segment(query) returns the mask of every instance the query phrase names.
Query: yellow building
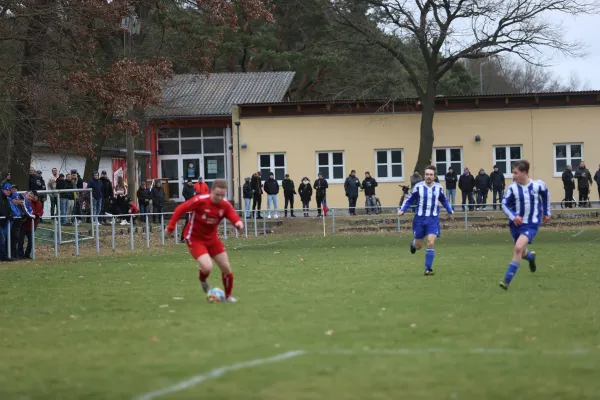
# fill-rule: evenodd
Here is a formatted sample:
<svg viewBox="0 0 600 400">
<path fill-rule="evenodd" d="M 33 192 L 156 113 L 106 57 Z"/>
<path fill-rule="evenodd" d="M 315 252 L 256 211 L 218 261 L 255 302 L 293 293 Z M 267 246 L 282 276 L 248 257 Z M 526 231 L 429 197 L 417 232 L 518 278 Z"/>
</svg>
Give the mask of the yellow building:
<svg viewBox="0 0 600 400">
<path fill-rule="evenodd" d="M 410 99 L 396 102 L 357 101 L 250 104 L 234 105 L 232 125 L 239 121 L 239 146 L 241 177 L 249 176 L 258 170 L 274 172 L 279 181 L 287 172 L 298 187 L 302 177 L 307 176 L 314 182 L 319 171 L 324 172 L 329 183 L 327 202 L 329 207 L 348 207 L 343 184 L 352 169 L 357 170 L 357 176 L 362 180 L 366 170 L 380 182 L 376 192 L 383 206 L 397 206 L 401 193 L 399 185 L 409 185 L 419 148 L 420 102 Z M 432 164 L 436 165 L 441 183 L 446 169 L 452 165 L 458 176 L 466 166 L 476 175 L 481 167 L 489 174 L 496 163 L 510 180 L 510 163 L 522 158 L 529 160 L 532 166 L 530 173 L 534 179 L 542 179 L 548 184 L 553 201 L 561 201 L 564 196 L 561 176 L 568 163 L 576 169 L 582 159 L 593 175 L 600 165 L 600 91 L 545 94 L 498 95 L 469 97 L 438 97 L 434 122 L 435 139 Z M 233 131 L 234 169 L 238 166 L 238 137 Z M 590 193 L 592 201 L 598 199 L 595 184 Z M 358 206 L 364 205 L 364 196 L 359 193 Z M 282 208 L 283 194 L 280 190 L 279 199 Z M 456 190 L 458 203 L 460 198 L 460 190 Z M 317 207 L 313 196 L 311 207 Z M 302 206 L 296 198 L 297 208 Z M 234 184 L 237 193 L 237 179 Z"/>
</svg>

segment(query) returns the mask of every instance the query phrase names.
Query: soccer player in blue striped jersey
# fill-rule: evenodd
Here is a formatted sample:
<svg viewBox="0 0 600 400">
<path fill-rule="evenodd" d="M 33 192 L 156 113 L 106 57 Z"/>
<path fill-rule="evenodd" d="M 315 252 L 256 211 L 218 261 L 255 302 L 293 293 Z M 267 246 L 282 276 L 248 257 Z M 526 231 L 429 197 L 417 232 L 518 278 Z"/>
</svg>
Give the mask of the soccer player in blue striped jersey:
<svg viewBox="0 0 600 400">
<path fill-rule="evenodd" d="M 435 255 L 434 247 L 436 238 L 440 236 L 440 227 L 439 214 L 440 210 L 439 203 L 442 203 L 449 214 L 453 214 L 453 210 L 444 194 L 444 188 L 438 183 L 434 182 L 435 176 L 435 167 L 429 165 L 425 170 L 425 180 L 416 184 L 408 197 L 398 210 L 398 216 L 403 215 L 411 205 L 417 205 L 413 222 L 413 234 L 414 238 L 410 245 L 410 250 L 412 254 L 422 247 L 422 243 L 423 239 L 427 238 L 427 247 L 425 261 L 425 268 L 424 275 L 429 276 L 434 274 L 432 267 Z"/>
<path fill-rule="evenodd" d="M 541 224 L 549 221 L 551 217 L 549 192 L 545 183 L 540 180 L 534 180 L 529 177 L 530 162 L 522 160 L 513 164 L 513 182 L 505 193 L 502 202 L 502 211 L 510 218 L 509 227 L 515 243 L 513 257 L 502 282 L 500 282 L 500 287 L 507 290 L 519 267 L 522 257 L 529 262 L 529 268 L 532 273 L 536 271 L 535 253 L 530 251 L 527 246 L 532 243 L 533 239 L 537 233 Z"/>
</svg>

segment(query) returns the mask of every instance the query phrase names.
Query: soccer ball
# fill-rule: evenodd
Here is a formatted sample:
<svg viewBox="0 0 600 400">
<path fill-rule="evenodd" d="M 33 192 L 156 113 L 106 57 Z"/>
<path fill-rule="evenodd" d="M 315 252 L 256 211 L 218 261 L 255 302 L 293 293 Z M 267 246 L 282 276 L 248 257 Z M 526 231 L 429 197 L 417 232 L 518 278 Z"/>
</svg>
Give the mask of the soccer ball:
<svg viewBox="0 0 600 400">
<path fill-rule="evenodd" d="M 216 288 L 212 288 L 207 292 L 206 299 L 209 303 L 214 303 L 212 304 L 223 302 L 225 301 L 225 294 L 222 289 Z"/>
</svg>

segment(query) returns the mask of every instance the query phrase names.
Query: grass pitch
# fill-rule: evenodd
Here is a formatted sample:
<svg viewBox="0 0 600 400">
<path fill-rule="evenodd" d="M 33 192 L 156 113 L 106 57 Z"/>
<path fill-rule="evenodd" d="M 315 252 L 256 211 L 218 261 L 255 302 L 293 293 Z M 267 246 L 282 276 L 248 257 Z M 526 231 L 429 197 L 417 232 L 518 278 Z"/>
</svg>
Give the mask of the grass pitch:
<svg viewBox="0 0 600 400">
<path fill-rule="evenodd" d="M 130 399 L 172 386 L 195 375 L 197 381 L 161 396 L 146 398 L 189 399 L 594 399 L 600 392 L 600 327 L 598 316 L 600 308 L 600 230 L 552 231 L 542 229 L 532 248 L 537 251 L 538 272 L 531 274 L 524 261 L 508 293 L 498 288 L 512 253 L 509 232 L 443 233 L 436 246 L 435 277 L 423 277 L 424 251 L 410 255 L 407 235 L 271 238 L 227 241 L 236 278 L 234 292 L 240 303 L 211 305 L 206 302 L 197 281 L 196 268 L 183 245 L 127 255 L 107 256 L 28 265 L 2 264 L 0 270 L 0 358 L 0 399 Z M 238 363 L 266 358 L 297 350 L 305 353 L 276 362 L 245 365 Z M 220 274 L 213 273 L 211 284 L 221 287 Z"/>
</svg>

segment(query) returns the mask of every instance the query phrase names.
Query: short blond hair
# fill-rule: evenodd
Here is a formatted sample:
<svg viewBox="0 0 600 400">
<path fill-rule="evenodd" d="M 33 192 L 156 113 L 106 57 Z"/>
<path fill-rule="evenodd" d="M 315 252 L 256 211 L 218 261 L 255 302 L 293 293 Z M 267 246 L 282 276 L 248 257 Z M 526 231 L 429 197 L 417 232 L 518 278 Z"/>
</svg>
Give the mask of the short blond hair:
<svg viewBox="0 0 600 400">
<path fill-rule="evenodd" d="M 218 188 L 227 190 L 227 184 L 226 180 L 222 179 L 217 179 L 215 180 L 214 180 L 211 186 L 211 191 Z"/>
</svg>

